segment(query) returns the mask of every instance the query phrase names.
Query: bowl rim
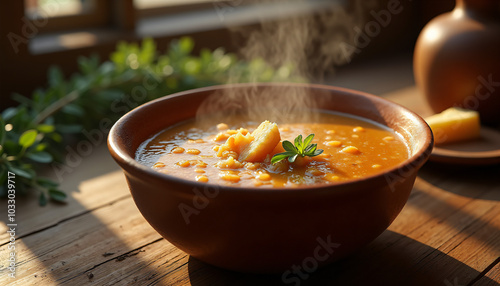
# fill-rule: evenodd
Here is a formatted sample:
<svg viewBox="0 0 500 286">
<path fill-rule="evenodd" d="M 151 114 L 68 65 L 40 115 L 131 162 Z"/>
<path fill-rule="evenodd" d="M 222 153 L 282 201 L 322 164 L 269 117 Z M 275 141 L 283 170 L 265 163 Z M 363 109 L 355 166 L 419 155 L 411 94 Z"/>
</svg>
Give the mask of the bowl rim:
<svg viewBox="0 0 500 286">
<path fill-rule="evenodd" d="M 397 173 L 408 167 L 418 170 L 427 160 L 430 156 L 433 146 L 434 139 L 431 129 L 423 118 L 414 112 L 403 106 L 390 100 L 365 92 L 342 87 L 333 86 L 321 84 L 278 82 L 273 82 L 269 83 L 241 83 L 216 85 L 187 90 L 160 97 L 136 107 L 129 111 L 114 123 L 109 133 L 107 142 L 109 150 L 113 158 L 125 172 L 129 172 L 122 166 L 127 166 L 139 172 L 141 176 L 148 176 L 155 179 L 163 181 L 167 180 L 180 184 L 190 185 L 194 187 L 206 188 L 210 187 L 215 188 L 219 191 L 232 192 L 244 192 L 273 193 L 277 192 L 284 193 L 291 193 L 302 192 L 307 189 L 309 194 L 311 190 L 322 192 L 330 190 L 333 186 L 337 189 L 349 189 L 353 185 L 375 183 L 388 174 Z M 301 185 L 293 188 L 287 187 L 262 188 L 249 186 L 240 186 L 222 185 L 208 182 L 204 183 L 190 180 L 159 172 L 142 164 L 127 154 L 125 150 L 120 147 L 117 141 L 117 135 L 118 131 L 129 118 L 133 117 L 138 110 L 145 109 L 158 102 L 184 96 L 188 94 L 234 88 L 279 86 L 282 85 L 323 90 L 338 91 L 344 93 L 351 93 L 366 97 L 372 101 L 390 105 L 402 109 L 405 113 L 410 115 L 422 126 L 425 131 L 425 141 L 421 148 L 415 151 L 413 155 L 402 162 L 382 172 L 363 177 L 336 183 L 322 184 Z"/>
</svg>

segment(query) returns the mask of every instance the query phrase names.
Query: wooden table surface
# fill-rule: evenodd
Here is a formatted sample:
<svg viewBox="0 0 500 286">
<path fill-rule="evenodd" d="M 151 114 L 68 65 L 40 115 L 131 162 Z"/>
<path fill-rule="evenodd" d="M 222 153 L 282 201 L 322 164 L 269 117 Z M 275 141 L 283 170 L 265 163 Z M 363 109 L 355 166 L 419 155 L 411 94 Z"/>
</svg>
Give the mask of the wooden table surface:
<svg viewBox="0 0 500 286">
<path fill-rule="evenodd" d="M 2 269 L 0 285 L 238 285 L 283 285 L 281 275 L 261 275 L 243 274 L 216 268 L 198 261 L 177 249 L 155 232 L 139 213 L 128 190 L 124 176 L 109 156 L 103 143 L 62 178 L 62 188 L 69 191 L 71 195 L 68 204 L 53 204 L 40 208 L 34 199 L 20 199 L 16 201 L 17 216 L 16 241 L 16 278 L 8 278 L 9 236 L 6 225 L 7 213 L 6 201 L 1 201 L 0 213 L 4 222 L 0 226 L 0 264 Z M 401 213 L 389 228 L 374 241 L 352 256 L 321 269 L 301 281 L 300 285 L 443 285 L 447 286 L 470 285 L 500 285 L 500 165 L 475 168 L 427 163 L 420 171 L 409 200 Z M 416 88 L 410 86 L 384 95 L 422 114 L 426 113 L 427 109 Z"/>
</svg>

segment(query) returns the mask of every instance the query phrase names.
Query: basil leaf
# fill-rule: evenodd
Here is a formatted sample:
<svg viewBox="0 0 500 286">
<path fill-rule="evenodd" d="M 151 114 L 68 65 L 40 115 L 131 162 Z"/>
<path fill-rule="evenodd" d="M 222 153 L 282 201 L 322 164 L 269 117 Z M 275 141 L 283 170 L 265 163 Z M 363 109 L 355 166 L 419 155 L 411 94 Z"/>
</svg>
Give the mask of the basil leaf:
<svg viewBox="0 0 500 286">
<path fill-rule="evenodd" d="M 317 144 L 311 144 L 311 146 L 310 144 L 306 150 L 306 154 L 310 154 L 314 153 L 314 152 L 317 148 Z"/>
<path fill-rule="evenodd" d="M 285 150 L 288 151 L 296 153 L 297 151 L 297 150 L 294 146 L 290 141 L 284 140 L 286 141 L 283 141 L 282 145 Z"/>
<path fill-rule="evenodd" d="M 290 157 L 288 157 L 288 161 L 291 163 L 293 163 L 296 159 L 298 155 L 299 154 L 296 154 Z"/>
<path fill-rule="evenodd" d="M 279 153 L 274 155 L 271 159 L 271 163 L 273 164 L 278 162 L 290 156 L 292 156 L 296 154 L 297 153 L 293 152 L 288 151 L 288 152 Z"/>
<path fill-rule="evenodd" d="M 302 135 L 298 135 L 295 139 L 294 141 L 296 149 L 297 149 L 299 153 L 302 153 L 303 149 L 302 142 Z"/>
<path fill-rule="evenodd" d="M 316 150 L 311 156 L 310 154 L 311 157 L 316 156 L 322 154 L 324 150 L 323 149 L 320 149 Z"/>
<path fill-rule="evenodd" d="M 313 134 L 311 134 L 307 136 L 304 141 L 304 146 L 308 146 L 312 141 L 315 135 Z"/>
</svg>

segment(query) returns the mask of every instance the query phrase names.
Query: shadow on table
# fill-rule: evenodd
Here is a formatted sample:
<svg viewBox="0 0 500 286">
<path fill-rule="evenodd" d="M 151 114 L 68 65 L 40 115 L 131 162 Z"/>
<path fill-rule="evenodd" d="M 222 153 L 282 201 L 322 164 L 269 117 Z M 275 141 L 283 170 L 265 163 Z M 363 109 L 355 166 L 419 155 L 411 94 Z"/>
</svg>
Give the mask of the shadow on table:
<svg viewBox="0 0 500 286">
<path fill-rule="evenodd" d="M 440 251 L 400 234 L 390 231 L 385 231 L 380 237 L 357 253 L 349 257 L 308 274 L 307 279 L 301 279 L 297 276 L 287 276 L 288 280 L 284 281 L 281 274 L 269 275 L 239 273 L 218 268 L 204 263 L 190 256 L 188 265 L 190 282 L 194 286 L 207 285 L 420 285 L 467 285 L 474 279 L 480 275 L 478 271 Z M 427 261 L 429 256 L 435 257 L 435 261 L 439 261 L 439 265 L 435 265 L 431 259 L 426 265 L 421 261 Z M 490 279 L 486 281 L 494 285 L 499 284 Z"/>
<path fill-rule="evenodd" d="M 120 225 L 129 222 L 112 213 L 130 205 L 130 199 L 122 198 L 110 198 L 108 204 L 95 204 L 93 209 L 70 197 L 67 204 L 51 204 L 42 209 L 34 197 L 24 197 L 16 200 L 18 213 L 33 211 L 34 216 L 18 218 L 19 222 L 16 235 L 16 278 L 8 282 L 18 285 L 29 285 L 33 284 L 42 285 L 82 285 L 86 283 L 94 283 L 98 285 L 109 283 L 121 284 L 133 279 L 141 273 L 155 273 L 148 263 L 134 256 L 139 253 L 131 248 L 130 241 L 124 241 L 117 233 L 129 233 L 128 236 L 132 236 L 131 232 L 144 233 L 148 225 L 139 223 L 132 227 Z M 109 156 L 104 146 L 95 150 L 93 155 L 103 158 L 97 165 L 95 160 L 84 160 L 75 168 L 72 174 L 65 174 L 61 185 L 62 189 L 75 192 L 80 192 L 81 182 L 92 180 L 99 176 L 119 169 Z M 128 212 L 121 215 L 128 215 L 133 219 L 139 216 Z M 7 224 L 6 217 L 2 216 L 1 222 Z M 0 285 L 5 285 L 5 280 L 1 280 Z M 7 247 L 2 246 L 5 253 Z"/>
<path fill-rule="evenodd" d="M 422 179 L 434 185 L 438 185 L 444 191 L 451 192 L 461 196 L 476 198 L 486 192 L 485 191 L 493 190 L 497 191 L 486 196 L 482 196 L 480 199 L 500 201 L 500 165 L 480 166 L 474 166 L 454 165 L 431 162 L 427 162 L 418 174 Z M 447 188 L 447 182 L 448 180 L 453 187 Z M 460 188 L 455 187 L 460 185 Z"/>
</svg>

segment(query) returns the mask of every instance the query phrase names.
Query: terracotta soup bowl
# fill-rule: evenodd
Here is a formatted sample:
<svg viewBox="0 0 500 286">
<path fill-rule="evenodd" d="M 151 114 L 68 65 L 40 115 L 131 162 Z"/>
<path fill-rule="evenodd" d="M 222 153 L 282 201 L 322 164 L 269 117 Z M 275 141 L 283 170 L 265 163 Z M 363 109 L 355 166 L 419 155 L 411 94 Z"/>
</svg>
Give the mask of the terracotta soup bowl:
<svg viewBox="0 0 500 286">
<path fill-rule="evenodd" d="M 296 264 L 302 267 L 316 268 L 351 254 L 376 238 L 391 224 L 406 203 L 413 186 L 418 170 L 428 158 L 432 150 L 433 140 L 430 128 L 419 116 L 403 107 L 384 99 L 362 92 L 329 86 L 281 83 L 252 85 L 244 84 L 217 86 L 187 91 L 163 97 L 138 107 L 121 118 L 112 128 L 108 140 L 109 149 L 113 157 L 124 171 L 131 193 L 139 210 L 152 227 L 172 244 L 197 259 L 216 266 L 237 271 L 263 273 L 282 273 Z M 153 135 L 168 127 L 195 117 L 200 106 L 209 96 L 217 93 L 231 91 L 237 99 L 239 94 L 263 94 L 275 88 L 281 88 L 286 92 L 274 93 L 273 98 L 284 101 L 290 93 L 298 91 L 307 93 L 307 100 L 320 102 L 319 109 L 337 111 L 362 117 L 389 127 L 401 135 L 408 146 L 410 155 L 404 162 L 382 173 L 345 182 L 326 185 L 313 185 L 294 188 L 268 188 L 223 186 L 186 180 L 158 172 L 134 160 L 135 153 L 141 144 Z M 244 100 L 240 100 L 241 105 L 249 104 Z"/>
</svg>

